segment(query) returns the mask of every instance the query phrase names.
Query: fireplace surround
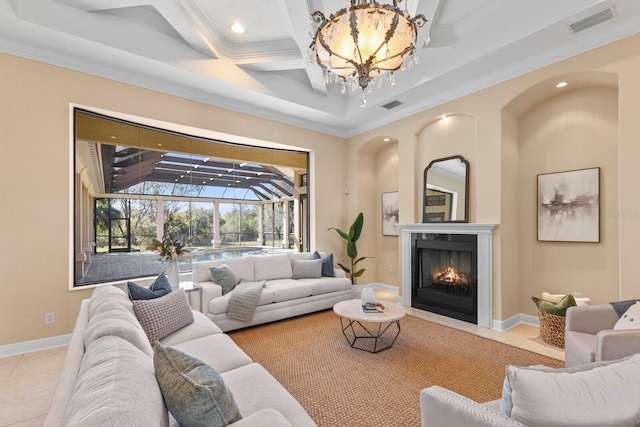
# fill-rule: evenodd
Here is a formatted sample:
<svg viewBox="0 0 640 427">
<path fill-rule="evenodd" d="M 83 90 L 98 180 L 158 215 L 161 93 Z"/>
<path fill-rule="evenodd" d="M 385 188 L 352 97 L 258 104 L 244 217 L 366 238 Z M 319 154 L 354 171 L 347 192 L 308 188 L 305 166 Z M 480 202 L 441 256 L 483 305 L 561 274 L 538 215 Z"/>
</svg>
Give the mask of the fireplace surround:
<svg viewBox="0 0 640 427">
<path fill-rule="evenodd" d="M 402 305 L 411 307 L 415 284 L 415 274 L 412 274 L 412 252 L 414 243 L 420 240 L 448 242 L 449 238 L 444 236 L 451 235 L 474 236 L 463 240 L 467 240 L 467 244 L 475 244 L 476 271 L 471 270 L 463 274 L 471 275 L 471 280 L 475 279 L 475 289 L 470 290 L 477 293 L 462 301 L 466 311 L 470 303 L 475 305 L 475 321 L 468 319 L 462 319 L 490 329 L 492 318 L 492 289 L 491 285 L 492 247 L 492 233 L 496 224 L 441 223 L 421 223 L 419 224 L 398 224 L 401 234 L 401 259 L 402 281 L 402 295 L 399 300 Z M 430 311 L 438 312 L 438 310 L 418 307 Z M 460 288 L 460 292 L 467 292 L 467 290 Z M 441 314 L 452 316 L 439 310 Z M 448 243 L 444 243 L 444 247 L 448 247 Z M 441 282 L 440 286 L 447 286 Z M 463 263 L 468 261 L 457 260 Z M 452 260 L 455 266 L 456 260 Z M 439 261 L 441 264 L 446 261 Z"/>
</svg>

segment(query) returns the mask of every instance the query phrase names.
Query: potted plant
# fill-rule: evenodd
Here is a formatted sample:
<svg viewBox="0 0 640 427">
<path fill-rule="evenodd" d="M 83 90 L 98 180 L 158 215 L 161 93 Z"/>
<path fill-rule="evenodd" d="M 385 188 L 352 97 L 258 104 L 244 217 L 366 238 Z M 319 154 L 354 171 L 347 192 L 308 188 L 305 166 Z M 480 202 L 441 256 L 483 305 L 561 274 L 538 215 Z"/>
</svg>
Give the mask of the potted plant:
<svg viewBox="0 0 640 427">
<path fill-rule="evenodd" d="M 146 249 L 160 253 L 160 261 L 167 261 L 166 273 L 172 288 L 177 288 L 179 285 L 179 268 L 177 263 L 177 259 L 190 251 L 184 248 L 191 243 L 193 239 L 190 239 L 185 242 L 181 242 L 178 240 L 173 240 L 166 236 L 162 241 L 156 239 L 152 239 L 153 244 Z"/>
<path fill-rule="evenodd" d="M 340 263 L 337 265 L 350 277 L 352 284 L 356 284 L 356 279 L 361 276 L 365 271 L 365 269 L 356 270 L 357 264 L 365 259 L 373 257 L 362 257 L 358 258 L 358 253 L 356 243 L 361 234 L 364 219 L 363 218 L 363 214 L 361 211 L 351 226 L 348 233 L 346 233 L 337 228 L 330 228 L 327 230 L 335 230 L 340 237 L 347 243 L 347 254 L 351 261 L 351 267 L 349 268 Z"/>
</svg>

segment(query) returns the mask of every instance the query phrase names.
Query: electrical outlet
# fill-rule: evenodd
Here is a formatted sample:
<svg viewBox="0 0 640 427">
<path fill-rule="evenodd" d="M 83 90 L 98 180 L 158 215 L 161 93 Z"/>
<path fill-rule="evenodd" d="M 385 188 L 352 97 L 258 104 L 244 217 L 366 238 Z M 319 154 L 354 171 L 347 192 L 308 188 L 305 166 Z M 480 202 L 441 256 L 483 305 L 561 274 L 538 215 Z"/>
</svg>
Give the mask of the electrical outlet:
<svg viewBox="0 0 640 427">
<path fill-rule="evenodd" d="M 389 273 L 393 273 L 393 265 L 389 265 Z"/>
<path fill-rule="evenodd" d="M 54 324 L 55 322 L 55 313 L 51 312 L 52 313 L 45 313 L 45 324 Z"/>
</svg>

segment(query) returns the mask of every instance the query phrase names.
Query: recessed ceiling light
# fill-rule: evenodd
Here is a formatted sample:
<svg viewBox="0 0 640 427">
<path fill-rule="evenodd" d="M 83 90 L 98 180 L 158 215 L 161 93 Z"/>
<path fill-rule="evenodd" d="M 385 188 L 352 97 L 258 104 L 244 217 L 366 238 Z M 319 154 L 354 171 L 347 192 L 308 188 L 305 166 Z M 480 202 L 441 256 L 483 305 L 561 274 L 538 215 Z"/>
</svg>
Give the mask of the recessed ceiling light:
<svg viewBox="0 0 640 427">
<path fill-rule="evenodd" d="M 383 142 L 384 141 L 385 142 L 389 142 L 390 140 L 390 138 L 384 138 Z"/>
<path fill-rule="evenodd" d="M 442 119 L 446 119 L 447 117 L 447 115 L 445 114 L 443 114 L 439 117 Z"/>
<path fill-rule="evenodd" d="M 562 88 L 567 86 L 568 84 L 569 83 L 563 81 L 561 82 L 560 82 L 556 84 L 556 88 Z"/>
<path fill-rule="evenodd" d="M 109 137 L 111 138 L 109 139 L 117 139 L 117 137 L 113 135 Z"/>
<path fill-rule="evenodd" d="M 245 31 L 245 27 L 241 24 L 238 22 L 236 22 L 230 25 L 232 26 L 230 27 L 233 32 L 237 34 L 243 34 Z"/>
</svg>

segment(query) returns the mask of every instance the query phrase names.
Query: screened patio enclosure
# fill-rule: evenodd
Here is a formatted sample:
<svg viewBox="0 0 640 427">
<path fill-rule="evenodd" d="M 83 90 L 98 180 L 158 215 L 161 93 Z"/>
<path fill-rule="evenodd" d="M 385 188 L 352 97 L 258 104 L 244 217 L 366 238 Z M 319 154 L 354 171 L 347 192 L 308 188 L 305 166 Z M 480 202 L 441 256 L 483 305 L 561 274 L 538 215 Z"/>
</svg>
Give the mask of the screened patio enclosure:
<svg viewBox="0 0 640 427">
<path fill-rule="evenodd" d="M 154 252 L 147 249 L 154 239 L 168 238 L 189 243 L 189 253 L 179 259 L 181 271 L 189 271 L 192 262 L 220 257 L 241 256 L 244 252 L 287 250 L 307 250 L 307 153 L 287 150 L 239 145 L 176 133 L 115 119 L 78 109 L 75 113 L 76 190 L 75 195 L 75 284 L 80 285 L 127 280 L 156 275 L 165 268 Z"/>
</svg>

